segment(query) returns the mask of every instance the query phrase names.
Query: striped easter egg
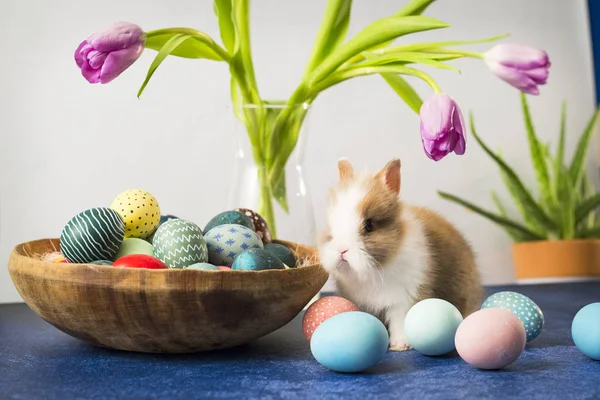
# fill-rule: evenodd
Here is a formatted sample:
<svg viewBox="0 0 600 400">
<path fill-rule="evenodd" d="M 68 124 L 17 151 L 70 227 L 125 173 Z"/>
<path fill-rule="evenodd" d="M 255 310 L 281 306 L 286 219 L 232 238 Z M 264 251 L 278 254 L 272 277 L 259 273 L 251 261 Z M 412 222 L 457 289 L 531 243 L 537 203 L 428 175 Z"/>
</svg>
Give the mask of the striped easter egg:
<svg viewBox="0 0 600 400">
<path fill-rule="evenodd" d="M 112 259 L 119 249 L 124 239 L 125 231 L 125 224 L 122 218 L 116 211 L 106 207 L 97 207 L 88 209 L 76 215 L 66 224 L 61 233 L 60 240 L 60 249 L 65 258 L 72 263 L 89 263 L 93 261 L 107 259 Z"/>
<path fill-rule="evenodd" d="M 162 261 L 170 268 L 185 268 L 196 263 L 208 262 L 208 252 L 206 243 L 201 228 L 192 222 L 182 219 L 171 219 L 161 225 L 155 233 L 153 240 L 153 248 L 154 256 Z"/>
</svg>

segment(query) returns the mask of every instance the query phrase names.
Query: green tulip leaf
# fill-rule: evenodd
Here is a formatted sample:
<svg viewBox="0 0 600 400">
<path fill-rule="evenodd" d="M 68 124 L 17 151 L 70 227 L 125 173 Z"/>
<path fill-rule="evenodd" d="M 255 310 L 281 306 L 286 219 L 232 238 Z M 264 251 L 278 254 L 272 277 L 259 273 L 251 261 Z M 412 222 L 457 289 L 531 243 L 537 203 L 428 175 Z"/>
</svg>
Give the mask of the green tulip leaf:
<svg viewBox="0 0 600 400">
<path fill-rule="evenodd" d="M 214 10 L 219 22 L 220 34 L 223 43 L 229 54 L 234 54 L 236 36 L 235 33 L 235 27 L 233 22 L 232 9 L 232 0 L 214 0 Z"/>
<path fill-rule="evenodd" d="M 146 38 L 145 47 L 159 51 L 174 37 L 183 34 L 188 36 L 181 44 L 176 48 L 168 55 L 196 59 L 200 58 L 217 61 L 225 61 L 214 46 L 219 47 L 209 37 L 202 33 L 191 29 L 183 28 L 171 28 L 157 31 L 153 31 L 148 33 Z"/>
<path fill-rule="evenodd" d="M 419 114 L 423 101 L 419 95 L 409 83 L 403 78 L 399 74 L 387 73 L 382 73 L 381 76 L 388 84 L 404 101 L 415 113 Z"/>
</svg>

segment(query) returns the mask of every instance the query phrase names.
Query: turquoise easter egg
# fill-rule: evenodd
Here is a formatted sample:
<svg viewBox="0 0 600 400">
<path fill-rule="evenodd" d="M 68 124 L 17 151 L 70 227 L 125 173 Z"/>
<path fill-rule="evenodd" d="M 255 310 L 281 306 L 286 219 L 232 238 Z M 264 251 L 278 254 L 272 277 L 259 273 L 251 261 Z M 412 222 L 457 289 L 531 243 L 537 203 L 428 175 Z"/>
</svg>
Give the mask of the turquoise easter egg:
<svg viewBox="0 0 600 400">
<path fill-rule="evenodd" d="M 310 343 L 310 348 L 313 356 L 320 364 L 333 371 L 351 373 L 363 371 L 379 363 L 388 350 L 389 336 L 387 329 L 381 321 L 370 314 L 358 311 L 352 311 L 338 314 L 322 322 L 313 333 Z"/>
<path fill-rule="evenodd" d="M 219 266 L 231 266 L 237 255 L 246 250 L 254 248 L 263 248 L 263 244 L 259 236 L 252 230 L 245 226 L 234 224 L 226 224 L 217 226 L 206 232 L 205 237 L 207 245 L 209 262 L 214 265 Z"/>
<path fill-rule="evenodd" d="M 217 270 L 218 272 L 219 268 L 218 267 L 213 265 L 209 263 L 197 263 L 190 265 L 184 269 L 208 270 Z"/>
<path fill-rule="evenodd" d="M 456 332 L 463 319 L 459 310 L 452 304 L 442 299 L 436 298 L 430 298 L 421 301 L 412 306 L 406 315 L 404 322 L 404 328 L 406 337 L 408 342 L 416 351 L 429 356 L 436 356 L 446 354 L 455 349 L 455 338 Z"/>
<path fill-rule="evenodd" d="M 162 261 L 170 268 L 184 268 L 195 263 L 208 261 L 208 252 L 206 242 L 200 228 L 192 222 L 182 219 L 171 219 L 166 222 L 157 229 L 153 241 L 153 252 L 154 256 Z"/>
<path fill-rule="evenodd" d="M 280 259 L 271 253 L 263 249 L 257 248 L 246 250 L 237 255 L 232 265 L 232 270 L 236 270 L 249 271 L 253 270 L 255 271 L 273 269 L 285 269 L 284 265 Z"/>
<path fill-rule="evenodd" d="M 113 264 L 113 262 L 108 260 L 97 260 L 92 262 L 91 262 L 88 264 L 101 265 L 107 265 L 112 266 Z"/>
<path fill-rule="evenodd" d="M 153 246 L 145 240 L 138 238 L 129 237 L 124 239 L 117 253 L 112 259 L 115 260 L 126 255 L 133 254 L 144 254 L 154 256 L 153 251 Z"/>
<path fill-rule="evenodd" d="M 269 252 L 273 254 L 278 258 L 286 265 L 291 268 L 296 267 L 296 258 L 293 253 L 288 247 L 278 243 L 269 243 L 264 245 L 264 249 Z"/>
<path fill-rule="evenodd" d="M 575 316 L 572 322 L 571 330 L 572 338 L 577 348 L 586 356 L 594 360 L 600 360 L 600 302 L 595 302 L 587 305 L 580 309 Z"/>
<path fill-rule="evenodd" d="M 542 331 L 544 324 L 544 317 L 540 307 L 528 297 L 517 292 L 503 291 L 494 294 L 487 298 L 482 305 L 481 309 L 490 308 L 503 308 L 509 310 L 519 318 L 523 322 L 527 336 L 527 342 L 534 340 Z"/>
<path fill-rule="evenodd" d="M 232 224 L 241 225 L 246 227 L 254 231 L 255 227 L 253 222 L 251 218 L 243 213 L 238 211 L 231 210 L 223 212 L 217 215 L 210 220 L 205 227 L 204 232 L 207 232 L 216 227 L 221 225 Z"/>
<path fill-rule="evenodd" d="M 112 259 L 119 249 L 123 241 L 125 234 L 125 223 L 117 211 L 106 207 L 96 207 L 84 211 L 76 215 L 66 224 L 61 233 L 60 240 L 60 249 L 65 258 L 71 263 L 89 263 L 93 261 L 104 259 Z"/>
</svg>

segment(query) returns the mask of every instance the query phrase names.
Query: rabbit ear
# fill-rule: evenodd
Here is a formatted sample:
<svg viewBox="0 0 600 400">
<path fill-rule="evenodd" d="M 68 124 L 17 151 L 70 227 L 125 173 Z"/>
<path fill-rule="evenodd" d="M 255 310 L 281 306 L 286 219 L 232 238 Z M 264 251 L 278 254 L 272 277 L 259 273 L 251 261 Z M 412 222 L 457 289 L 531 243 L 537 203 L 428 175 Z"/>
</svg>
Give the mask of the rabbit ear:
<svg viewBox="0 0 600 400">
<path fill-rule="evenodd" d="M 346 159 L 343 158 L 338 161 L 338 164 L 339 180 L 342 181 L 348 180 L 354 177 L 354 171 L 352 166 L 350 162 Z"/>
<path fill-rule="evenodd" d="M 401 175 L 400 171 L 401 167 L 401 163 L 399 159 L 394 159 L 389 162 L 386 165 L 379 173 L 377 178 L 381 179 L 388 189 L 392 191 L 396 195 L 398 195 L 400 191 L 401 181 Z"/>
</svg>

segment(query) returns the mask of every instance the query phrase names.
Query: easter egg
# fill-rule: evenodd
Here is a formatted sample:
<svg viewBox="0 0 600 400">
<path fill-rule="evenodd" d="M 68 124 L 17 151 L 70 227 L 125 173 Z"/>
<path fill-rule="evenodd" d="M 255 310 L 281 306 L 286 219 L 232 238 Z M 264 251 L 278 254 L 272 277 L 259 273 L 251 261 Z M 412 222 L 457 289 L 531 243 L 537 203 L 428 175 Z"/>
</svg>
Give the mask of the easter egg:
<svg viewBox="0 0 600 400">
<path fill-rule="evenodd" d="M 166 269 L 169 267 L 160 260 L 152 256 L 144 254 L 130 254 L 122 257 L 116 260 L 113 264 L 114 267 L 136 268 L 157 269 Z"/>
<path fill-rule="evenodd" d="M 95 260 L 97 261 L 90 262 L 90 264 L 101 265 L 113 265 L 113 262 L 108 260 Z"/>
<path fill-rule="evenodd" d="M 208 257 L 207 246 L 201 230 L 197 225 L 189 221 L 182 219 L 171 219 L 164 223 L 156 232 L 153 241 L 154 256 L 161 260 L 170 268 L 184 268 L 192 264 L 208 261 Z"/>
<path fill-rule="evenodd" d="M 465 318 L 456 331 L 455 344 L 456 349 L 461 358 L 469 364 L 479 369 L 499 369 L 507 366 L 512 363 L 520 356 L 526 345 L 526 333 L 523 323 L 515 314 L 508 310 L 501 308 L 488 308 L 477 311 Z"/>
<path fill-rule="evenodd" d="M 115 259 L 131 254 L 144 254 L 153 256 L 153 245 L 144 240 L 137 238 L 125 238 L 119 249 L 118 253 L 112 258 Z"/>
<path fill-rule="evenodd" d="M 169 220 L 174 219 L 175 219 L 179 218 L 173 215 L 161 215 L 156 229 L 158 229 L 160 226 Z M 153 241 L 154 236 L 156 232 L 156 230 L 150 235 L 145 239 L 150 243 L 154 242 Z"/>
<path fill-rule="evenodd" d="M 586 305 L 577 312 L 572 322 L 571 331 L 573 340 L 577 348 L 586 356 L 594 360 L 600 360 L 600 302 L 597 302 Z"/>
<path fill-rule="evenodd" d="M 516 292 L 505 291 L 496 293 L 487 298 L 482 305 L 482 309 L 495 307 L 507 309 L 515 314 L 523 322 L 527 335 L 527 342 L 531 341 L 540 335 L 544 325 L 544 317 L 540 307 L 528 297 Z"/>
<path fill-rule="evenodd" d="M 406 337 L 408 342 L 416 351 L 429 356 L 436 356 L 448 353 L 455 349 L 455 335 L 457 330 L 463 319 L 462 315 L 458 309 L 452 304 L 445 300 L 436 298 L 430 298 L 418 302 L 409 309 L 404 321 L 404 328 Z"/>
<path fill-rule="evenodd" d="M 231 266 L 237 255 L 246 250 L 254 248 L 263 248 L 263 243 L 255 232 L 249 228 L 241 225 L 232 224 L 218 225 L 205 234 L 208 251 L 209 263 L 219 266 Z"/>
<path fill-rule="evenodd" d="M 219 268 L 218 267 L 208 263 L 196 263 L 188 266 L 186 269 L 207 270 L 219 270 Z"/>
<path fill-rule="evenodd" d="M 265 245 L 272 242 L 272 236 L 267 223 L 265 219 L 261 215 L 254 211 L 246 208 L 238 208 L 234 210 L 241 212 L 247 216 L 251 219 L 254 225 L 254 229 Z"/>
<path fill-rule="evenodd" d="M 336 296 L 328 296 L 317 300 L 308 307 L 303 317 L 302 324 L 302 328 L 305 338 L 310 342 L 312 335 L 321 323 L 330 318 L 341 313 L 353 311 L 358 311 L 358 307 L 350 301 L 342 297 Z"/>
<path fill-rule="evenodd" d="M 269 243 L 264 245 L 264 249 L 278 257 L 282 262 L 291 268 L 296 267 L 296 259 L 292 251 L 288 247 L 278 243 Z"/>
<path fill-rule="evenodd" d="M 65 226 L 62 231 L 60 238 L 60 249 L 65 258 L 72 263 L 87 263 L 101 259 L 112 259 L 114 255 L 118 252 L 120 246 L 124 239 L 125 227 L 124 221 L 118 213 L 110 208 L 102 207 L 99 207 L 86 210 L 74 216 Z"/>
<path fill-rule="evenodd" d="M 377 364 L 384 356 L 388 349 L 389 337 L 387 329 L 381 321 L 372 315 L 357 310 L 336 315 L 323 322 L 315 331 L 310 342 L 311 352 L 316 361 L 328 369 L 338 372 L 354 373 L 363 371 Z"/>
<path fill-rule="evenodd" d="M 219 214 L 212 218 L 207 224 L 203 232 L 207 232 L 216 227 L 221 225 L 232 224 L 241 225 L 246 227 L 254 231 L 255 227 L 252 221 L 249 217 L 242 213 L 237 211 L 232 210 L 230 211 L 226 211 Z"/>
<path fill-rule="evenodd" d="M 219 266 L 217 267 L 219 270 L 226 271 L 230 271 L 233 270 L 229 267 L 225 266 Z"/>
<path fill-rule="evenodd" d="M 252 271 L 256 271 L 274 269 L 285 269 L 284 265 L 281 260 L 271 253 L 263 249 L 257 248 L 246 250 L 237 255 L 231 267 L 233 270 Z"/>
<path fill-rule="evenodd" d="M 146 238 L 152 234 L 157 228 L 160 218 L 160 207 L 155 197 L 146 191 L 137 189 L 132 189 L 119 194 L 111 203 L 110 208 L 118 212 L 125 222 L 125 229 L 126 227 L 125 237 Z"/>
</svg>

